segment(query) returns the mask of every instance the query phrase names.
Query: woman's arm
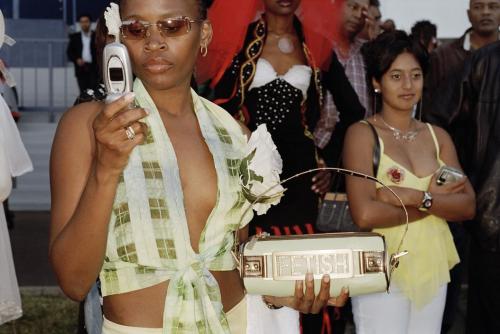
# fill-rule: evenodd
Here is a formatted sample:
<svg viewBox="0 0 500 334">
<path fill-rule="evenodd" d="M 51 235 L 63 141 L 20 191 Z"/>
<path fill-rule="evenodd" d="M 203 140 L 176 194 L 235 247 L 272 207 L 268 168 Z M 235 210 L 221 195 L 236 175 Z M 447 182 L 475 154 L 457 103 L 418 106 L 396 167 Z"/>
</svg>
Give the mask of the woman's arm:
<svg viewBox="0 0 500 334">
<path fill-rule="evenodd" d="M 123 110 L 131 101 L 130 95 L 104 107 L 100 103 L 83 104 L 75 107 L 66 113 L 59 125 L 52 148 L 50 173 L 51 181 L 52 208 L 49 253 L 49 257 L 61 287 L 68 296 L 75 300 L 82 300 L 96 279 L 102 266 L 107 241 L 108 225 L 119 177 L 128 160 L 128 156 L 132 149 L 144 139 L 145 127 L 135 122 L 146 115 L 144 109 Z M 124 127 L 132 123 L 137 134 L 134 140 L 126 139 Z"/>
<path fill-rule="evenodd" d="M 369 230 L 376 228 L 395 226 L 405 223 L 405 216 L 403 211 L 400 207 L 378 200 L 376 185 L 373 181 L 357 177 L 349 176 L 345 179 L 351 214 L 355 223 L 363 230 Z M 347 132 L 343 150 L 343 161 L 345 168 L 368 175 L 373 176 L 373 151 L 375 140 L 372 132 L 366 124 L 356 123 L 349 128 Z M 427 215 L 414 208 L 408 208 L 409 217 L 410 221 L 419 220 Z"/>
<path fill-rule="evenodd" d="M 433 198 L 432 207 L 426 212 L 450 221 L 458 221 L 469 220 L 473 218 L 475 213 L 475 197 L 474 192 L 467 177 L 455 182 L 439 185 L 436 184 L 437 173 L 431 179 L 428 190 Z M 440 157 L 446 165 L 461 170 L 452 140 L 444 130 L 435 127 L 435 132 L 440 144 Z M 413 189 L 397 187 L 390 187 L 401 196 L 406 207 L 417 209 L 421 206 L 425 192 Z M 386 189 L 379 189 L 377 193 L 379 200 L 395 206 L 401 206 Z"/>
<path fill-rule="evenodd" d="M 472 219 L 475 215 L 475 193 L 467 177 L 462 180 L 446 185 L 438 186 L 436 182 L 436 174 L 432 179 L 428 190 L 432 195 L 433 199 L 433 203 L 429 213 L 437 216 L 449 221 L 462 221 Z M 446 131 L 438 127 L 433 127 L 440 145 L 440 158 L 446 165 L 462 171 L 453 142 Z"/>
</svg>

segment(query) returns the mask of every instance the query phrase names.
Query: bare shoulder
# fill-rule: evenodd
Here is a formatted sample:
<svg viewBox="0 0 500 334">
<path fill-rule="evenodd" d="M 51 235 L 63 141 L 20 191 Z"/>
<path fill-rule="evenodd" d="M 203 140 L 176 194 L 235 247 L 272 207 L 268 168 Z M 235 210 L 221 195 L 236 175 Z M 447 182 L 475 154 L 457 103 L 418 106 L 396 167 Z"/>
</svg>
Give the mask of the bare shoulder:
<svg viewBox="0 0 500 334">
<path fill-rule="evenodd" d="M 376 138 L 370 126 L 366 121 L 365 121 L 355 123 L 349 127 L 345 137 L 342 157 L 343 161 L 342 162 L 345 168 L 360 172 L 369 175 L 373 175 L 373 163 L 372 163 Z M 371 121 L 369 118 L 367 121 Z"/>
<path fill-rule="evenodd" d="M 52 152 L 57 152 L 70 147 L 72 152 L 92 152 L 94 148 L 94 135 L 92 127 L 92 123 L 101 110 L 102 108 L 102 102 L 88 102 L 77 105 L 71 108 L 66 111 L 59 122 L 52 147 Z"/>
<path fill-rule="evenodd" d="M 452 141 L 451 137 L 446 130 L 438 126 L 430 124 L 436 136 L 436 138 L 440 146 L 440 147 L 451 145 L 453 145 L 453 141 Z"/>
<path fill-rule="evenodd" d="M 80 104 L 71 108 L 66 111 L 59 122 L 57 129 L 56 138 L 61 135 L 66 134 L 70 135 L 65 139 L 71 140 L 72 136 L 74 138 L 80 137 L 82 133 L 92 134 L 92 123 L 101 110 L 102 108 L 102 102 L 95 102 L 89 102 Z"/>
<path fill-rule="evenodd" d="M 71 127 L 86 124 L 92 123 L 95 118 L 102 108 L 102 102 L 94 101 L 80 104 L 72 107 L 65 112 L 60 121 L 58 127 L 61 128 Z"/>
<path fill-rule="evenodd" d="M 358 144 L 365 143 L 374 143 L 374 137 L 373 132 L 369 124 L 365 121 L 361 122 L 357 122 L 353 124 L 349 127 L 347 131 L 345 140 L 351 142 L 360 143 Z M 366 120 L 369 121 L 371 120 Z"/>
</svg>

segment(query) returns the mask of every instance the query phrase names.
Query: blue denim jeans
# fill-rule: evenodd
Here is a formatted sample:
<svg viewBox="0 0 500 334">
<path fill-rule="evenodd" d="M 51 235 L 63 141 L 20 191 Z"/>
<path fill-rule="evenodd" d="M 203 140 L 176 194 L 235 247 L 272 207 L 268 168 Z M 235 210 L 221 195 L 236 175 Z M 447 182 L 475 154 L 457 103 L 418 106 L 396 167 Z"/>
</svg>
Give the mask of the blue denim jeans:
<svg viewBox="0 0 500 334">
<path fill-rule="evenodd" d="M 92 287 L 85 299 L 84 306 L 85 326 L 88 334 L 101 334 L 103 321 L 103 316 L 98 287 L 96 282 Z"/>
</svg>

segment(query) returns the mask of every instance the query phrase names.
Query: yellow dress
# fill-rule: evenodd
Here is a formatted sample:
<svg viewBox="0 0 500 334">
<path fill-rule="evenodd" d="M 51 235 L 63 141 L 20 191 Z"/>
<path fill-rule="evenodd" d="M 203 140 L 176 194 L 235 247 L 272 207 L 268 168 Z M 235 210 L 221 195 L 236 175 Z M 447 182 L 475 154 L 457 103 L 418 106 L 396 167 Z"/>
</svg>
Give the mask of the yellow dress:
<svg viewBox="0 0 500 334">
<path fill-rule="evenodd" d="M 460 261 L 447 222 L 443 219 L 433 215 L 430 215 L 423 219 L 410 223 L 408 233 L 401 249 L 406 250 L 410 253 L 401 259 L 399 267 L 394 271 L 392 282 L 419 308 L 428 303 L 437 293 L 438 288 L 450 281 L 449 270 Z M 428 189 L 433 174 L 420 178 L 385 154 L 383 140 L 379 137 L 381 153 L 377 178 L 388 186 L 400 186 L 424 191 Z M 384 235 L 386 240 L 389 254 L 395 253 L 404 231 L 405 225 L 400 225 L 394 227 L 374 229 L 374 231 Z M 427 124 L 435 145 L 439 164 L 444 165 L 440 158 L 439 144 L 431 125 Z"/>
</svg>

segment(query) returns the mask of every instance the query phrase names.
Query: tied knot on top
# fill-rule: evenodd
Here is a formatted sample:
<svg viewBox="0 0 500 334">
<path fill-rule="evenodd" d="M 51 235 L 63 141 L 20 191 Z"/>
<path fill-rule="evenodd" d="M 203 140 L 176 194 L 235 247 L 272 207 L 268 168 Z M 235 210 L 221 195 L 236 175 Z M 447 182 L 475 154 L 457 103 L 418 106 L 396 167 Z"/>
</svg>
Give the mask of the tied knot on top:
<svg viewBox="0 0 500 334">
<path fill-rule="evenodd" d="M 188 265 L 184 267 L 184 270 L 179 271 L 180 276 L 189 281 L 194 281 L 203 278 L 207 278 L 212 276 L 208 268 L 210 263 L 216 258 L 212 257 L 207 257 L 200 254 L 196 254 L 192 261 Z"/>
</svg>

